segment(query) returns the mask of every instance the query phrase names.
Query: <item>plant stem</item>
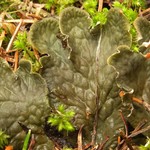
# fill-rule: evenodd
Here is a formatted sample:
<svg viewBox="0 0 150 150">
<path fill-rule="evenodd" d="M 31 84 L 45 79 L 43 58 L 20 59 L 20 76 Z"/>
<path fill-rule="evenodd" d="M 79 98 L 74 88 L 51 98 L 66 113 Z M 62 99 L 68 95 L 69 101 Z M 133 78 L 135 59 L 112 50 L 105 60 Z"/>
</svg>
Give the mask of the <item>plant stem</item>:
<svg viewBox="0 0 150 150">
<path fill-rule="evenodd" d="M 20 19 L 11 19 L 13 20 L 9 19 L 11 20 L 5 20 L 4 23 L 20 23 Z M 22 19 L 24 23 L 34 23 L 35 21 L 36 20 L 30 19 Z"/>
<path fill-rule="evenodd" d="M 99 12 L 101 12 L 103 7 L 103 0 L 99 0 L 98 11 Z"/>
<path fill-rule="evenodd" d="M 122 111 L 119 111 L 120 113 L 121 118 L 125 126 L 125 133 L 127 137 L 128 135 L 128 128 L 127 123 L 122 113 Z"/>
<path fill-rule="evenodd" d="M 17 69 L 18 65 L 19 54 L 18 49 L 15 53 L 14 60 L 15 58 L 14 71 L 18 70 Z"/>
<path fill-rule="evenodd" d="M 80 128 L 78 135 L 78 150 L 83 150 L 82 147 L 82 132 L 83 124 Z"/>
<path fill-rule="evenodd" d="M 28 148 L 29 142 L 31 135 L 31 130 L 30 128 L 25 138 L 22 150 L 27 150 Z"/>
</svg>

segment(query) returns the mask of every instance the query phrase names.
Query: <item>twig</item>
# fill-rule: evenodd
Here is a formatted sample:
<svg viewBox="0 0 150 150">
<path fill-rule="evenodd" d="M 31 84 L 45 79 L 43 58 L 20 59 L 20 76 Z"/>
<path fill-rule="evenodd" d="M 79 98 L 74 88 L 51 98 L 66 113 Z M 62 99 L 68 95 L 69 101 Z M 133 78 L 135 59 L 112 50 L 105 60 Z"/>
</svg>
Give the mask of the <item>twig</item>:
<svg viewBox="0 0 150 150">
<path fill-rule="evenodd" d="M 103 0 L 99 0 L 98 11 L 99 12 L 101 12 L 103 7 Z"/>
<path fill-rule="evenodd" d="M 138 125 L 135 129 L 131 134 L 127 136 L 122 132 L 120 132 L 120 136 L 123 138 L 121 142 L 119 144 L 117 148 L 119 149 L 117 150 L 120 150 L 120 146 L 123 144 L 126 144 L 126 147 L 127 145 L 130 150 L 133 150 L 133 148 L 131 144 L 131 140 L 130 142 L 131 138 L 132 138 L 149 130 L 150 130 L 150 125 L 143 129 L 139 129 L 141 128 L 142 128 L 142 127 L 146 122 L 147 121 L 143 121 L 143 123 L 138 124 Z"/>
<path fill-rule="evenodd" d="M 17 49 L 12 49 L 14 50 L 10 50 L 7 52 L 5 53 L 8 54 L 14 52 L 16 52 Z"/>
<path fill-rule="evenodd" d="M 0 22 L 1 23 L 20 23 L 20 19 L 13 19 L 11 20 L 5 20 L 2 22 Z M 33 23 L 36 22 L 32 19 L 22 19 L 23 23 Z"/>
<path fill-rule="evenodd" d="M 104 146 L 107 142 L 109 139 L 109 137 L 105 137 L 107 138 L 102 142 L 103 143 L 99 145 L 97 149 L 98 150 L 103 150 Z"/>
<path fill-rule="evenodd" d="M 118 150 L 120 149 L 121 145 L 123 145 L 125 141 L 124 139 L 121 139 L 122 135 L 124 135 L 123 131 L 120 131 L 120 135 L 119 136 L 117 149 Z"/>
<path fill-rule="evenodd" d="M 135 128 L 132 132 L 133 133 L 134 133 L 142 129 L 142 127 L 147 123 L 147 119 L 146 121 L 145 119 L 141 121 Z"/>
<path fill-rule="evenodd" d="M 132 97 L 132 99 L 135 103 L 136 102 L 140 104 L 143 104 L 143 100 L 139 99 L 135 97 Z"/>
<path fill-rule="evenodd" d="M 150 104 L 146 103 L 148 102 L 143 101 L 143 105 L 150 113 Z"/>
<path fill-rule="evenodd" d="M 92 144 L 90 143 L 87 144 L 83 146 L 83 150 L 89 149 L 90 148 Z"/>
<path fill-rule="evenodd" d="M 149 130 L 150 130 L 150 125 L 145 128 L 133 133 L 128 136 L 128 138 L 131 138 L 137 136 L 137 135 L 145 132 Z"/>
<path fill-rule="evenodd" d="M 140 14 L 142 16 L 147 13 L 150 12 L 150 8 L 147 9 L 142 11 Z"/>
<path fill-rule="evenodd" d="M 51 11 L 51 15 L 54 16 L 55 14 L 54 8 L 55 10 L 55 8 L 56 7 L 52 6 Z"/>
<path fill-rule="evenodd" d="M 125 135 L 128 136 L 128 129 L 126 121 L 123 115 L 121 110 L 119 111 L 120 113 L 120 115 L 123 122 L 125 126 Z"/>
<path fill-rule="evenodd" d="M 118 146 L 121 142 L 121 136 L 118 136 L 117 140 L 118 144 Z"/>
<path fill-rule="evenodd" d="M 14 67 L 14 71 L 16 71 L 18 66 L 19 53 L 18 50 L 15 52 L 14 58 L 15 60 Z"/>
<path fill-rule="evenodd" d="M 32 133 L 31 138 L 29 145 L 28 150 L 33 150 L 34 147 L 36 143 L 34 136 L 34 133 L 33 135 Z"/>
<path fill-rule="evenodd" d="M 142 105 L 150 112 L 150 104 L 149 104 L 143 100 L 139 99 L 135 97 L 132 97 L 132 99 L 133 101 Z"/>
<path fill-rule="evenodd" d="M 80 128 L 78 135 L 78 150 L 83 150 L 82 147 L 82 132 L 83 124 Z"/>
<path fill-rule="evenodd" d="M 21 26 L 23 22 L 22 18 L 20 21 L 20 22 L 17 27 L 13 35 L 10 40 L 8 45 L 6 49 L 6 52 L 8 52 L 11 48 L 13 42 Z"/>
<path fill-rule="evenodd" d="M 127 136 L 123 134 L 121 134 L 121 136 L 124 140 L 126 144 L 130 150 L 134 150 L 131 144 L 131 142 L 129 136 Z"/>
<path fill-rule="evenodd" d="M 34 47 L 33 50 L 35 56 L 38 61 L 40 57 L 38 52 Z"/>
</svg>

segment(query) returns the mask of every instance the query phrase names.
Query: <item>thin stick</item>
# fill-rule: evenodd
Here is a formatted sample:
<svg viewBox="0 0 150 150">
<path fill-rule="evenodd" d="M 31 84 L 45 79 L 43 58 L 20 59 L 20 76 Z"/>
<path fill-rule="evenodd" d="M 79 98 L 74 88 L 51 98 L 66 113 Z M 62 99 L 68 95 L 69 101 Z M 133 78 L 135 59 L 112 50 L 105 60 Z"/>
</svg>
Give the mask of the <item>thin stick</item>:
<svg viewBox="0 0 150 150">
<path fill-rule="evenodd" d="M 147 120 L 142 120 L 135 128 L 132 132 L 131 134 L 136 132 L 142 129 L 142 128 L 147 122 Z"/>
<path fill-rule="evenodd" d="M 145 132 L 149 130 L 150 130 L 150 125 L 145 128 L 133 133 L 128 136 L 128 138 L 131 138 L 137 136 L 137 135 Z"/>
<path fill-rule="evenodd" d="M 119 142 L 118 149 L 120 150 L 120 146 L 125 142 L 129 149 L 130 147 L 130 150 L 133 150 L 132 145 L 130 143 L 130 139 L 140 134 L 148 131 L 149 129 L 150 131 L 150 125 L 143 129 L 139 129 L 147 122 L 143 121 L 145 122 L 139 125 L 138 124 L 138 128 L 137 126 L 136 129 L 128 136 L 124 135 L 123 131 L 122 133 L 121 131 L 120 134 L 123 139 L 120 143 Z"/>
<path fill-rule="evenodd" d="M 150 104 L 148 104 L 148 103 L 144 101 L 143 104 L 143 105 L 150 113 Z"/>
<path fill-rule="evenodd" d="M 99 12 L 101 12 L 103 7 L 103 0 L 99 0 L 98 11 Z"/>
<path fill-rule="evenodd" d="M 125 132 L 127 133 L 125 133 L 127 137 L 128 135 L 128 129 L 126 121 L 123 115 L 121 110 L 119 111 L 120 113 L 120 115 L 123 122 L 125 126 Z"/>
<path fill-rule="evenodd" d="M 40 57 L 38 52 L 34 47 L 33 50 L 35 56 L 38 61 Z"/>
<path fill-rule="evenodd" d="M 136 102 L 140 104 L 143 104 L 143 100 L 139 99 L 135 97 L 132 97 L 132 99 L 135 103 Z"/>
<path fill-rule="evenodd" d="M 105 137 L 107 138 L 103 141 L 103 143 L 98 146 L 97 150 L 103 150 L 103 149 L 105 145 L 109 139 L 109 137 Z"/>
<path fill-rule="evenodd" d="M 127 146 L 130 150 L 134 150 L 128 137 L 127 137 L 123 135 L 121 135 L 125 142 Z"/>
<path fill-rule="evenodd" d="M 29 150 L 33 150 L 34 147 L 36 143 L 34 136 L 34 134 L 32 134 L 31 137 L 30 143 L 28 149 Z"/>
<path fill-rule="evenodd" d="M 83 124 L 80 128 L 78 135 L 78 150 L 83 150 L 82 147 L 82 132 Z"/>
<path fill-rule="evenodd" d="M 117 139 L 118 144 L 122 143 L 121 142 L 121 137 L 119 135 Z"/>
<path fill-rule="evenodd" d="M 18 66 L 19 53 L 18 50 L 15 52 L 15 57 L 14 55 L 15 60 L 14 67 L 14 71 L 16 71 Z"/>
<path fill-rule="evenodd" d="M 140 14 L 140 15 L 144 15 L 146 13 L 150 12 L 150 8 L 149 8 L 145 10 L 143 10 Z"/>
<path fill-rule="evenodd" d="M 85 150 L 91 147 L 91 145 L 93 144 L 89 143 L 83 146 L 83 150 Z"/>
<path fill-rule="evenodd" d="M 5 53 L 8 54 L 14 52 L 16 52 L 17 49 L 12 49 L 14 50 L 10 50 L 7 52 Z"/>
<path fill-rule="evenodd" d="M 5 20 L 2 22 L 0 22 L 1 23 L 20 23 L 20 19 L 13 19 L 11 20 Z M 21 20 L 25 23 L 33 23 L 36 22 L 32 19 L 23 19 Z"/>
<path fill-rule="evenodd" d="M 142 105 L 150 112 L 150 104 L 149 104 L 143 100 L 139 99 L 135 97 L 132 97 L 132 99 L 133 101 Z"/>
<path fill-rule="evenodd" d="M 23 22 L 22 18 L 20 21 L 20 22 L 17 27 L 12 37 L 11 36 L 11 40 L 10 40 L 8 45 L 6 49 L 6 53 L 7 52 L 11 49 L 12 45 L 13 42 L 21 26 Z"/>
</svg>

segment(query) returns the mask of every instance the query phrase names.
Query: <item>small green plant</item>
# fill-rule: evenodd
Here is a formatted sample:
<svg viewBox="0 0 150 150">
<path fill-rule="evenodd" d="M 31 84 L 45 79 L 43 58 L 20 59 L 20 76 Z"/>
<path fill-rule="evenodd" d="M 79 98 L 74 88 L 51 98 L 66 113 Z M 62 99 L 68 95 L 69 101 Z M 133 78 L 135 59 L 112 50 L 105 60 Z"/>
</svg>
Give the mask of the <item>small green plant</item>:
<svg viewBox="0 0 150 150">
<path fill-rule="evenodd" d="M 113 4 L 114 9 L 115 8 L 118 8 L 122 10 L 123 14 L 127 17 L 131 24 L 132 22 L 133 24 L 133 22 L 136 18 L 138 14 L 136 9 L 132 9 L 131 7 L 129 8 L 126 3 L 120 3 L 119 1 L 115 1 Z"/>
<path fill-rule="evenodd" d="M 93 21 L 92 27 L 93 26 L 94 26 L 100 23 L 102 25 L 106 23 L 107 19 L 108 10 L 107 8 L 103 8 L 101 12 L 98 12 L 97 8 L 98 2 L 97 0 L 85 0 L 83 3 L 83 7 L 90 15 Z"/>
<path fill-rule="evenodd" d="M 58 131 L 66 130 L 67 131 L 74 131 L 75 129 L 71 122 L 71 121 L 73 118 L 75 114 L 75 112 L 71 110 L 70 111 L 66 111 L 65 108 L 65 106 L 64 105 L 60 105 L 56 111 L 56 113 L 52 113 L 48 119 L 48 123 L 52 124 L 50 125 L 52 126 L 56 126 L 58 129 Z"/>
<path fill-rule="evenodd" d="M 147 142 L 144 146 L 142 145 L 138 148 L 141 150 L 150 150 L 150 140 L 149 138 Z"/>
<path fill-rule="evenodd" d="M 5 147 L 8 143 L 9 135 L 5 134 L 5 132 L 0 129 L 0 149 L 4 148 L 4 145 Z"/>
<path fill-rule="evenodd" d="M 97 10 L 96 10 L 98 2 L 96 1 L 98 0 L 86 0 L 83 2 L 83 6 L 86 11 L 89 11 L 87 12 L 91 15 L 94 15 Z"/>
<path fill-rule="evenodd" d="M 139 8 L 140 10 L 141 8 L 144 9 L 145 7 L 145 2 L 140 0 L 136 0 L 132 1 L 128 0 L 124 0 L 122 3 L 116 0 L 116 1 L 113 2 L 113 7 L 116 8 L 121 9 L 123 13 L 127 18 L 129 21 L 131 26 L 130 31 L 130 32 L 132 36 L 132 47 L 131 47 L 133 51 L 138 51 L 139 48 L 138 47 L 137 41 L 136 36 L 137 38 L 137 33 L 133 25 L 134 20 L 138 17 Z"/>
<path fill-rule="evenodd" d="M 136 31 L 133 25 L 134 20 L 138 17 L 139 8 L 140 9 L 144 9 L 146 5 L 147 4 L 143 1 L 139 0 L 134 0 L 132 1 L 128 0 L 124 0 L 122 3 L 116 0 L 115 2 L 114 0 L 112 7 L 120 9 L 127 18 L 129 20 L 131 27 L 130 32 L 132 36 L 132 47 L 133 51 L 138 51 L 139 47 L 138 49 L 137 38 L 136 40 L 137 35 Z M 103 8 L 102 11 L 98 12 L 97 10 L 98 2 L 97 0 L 85 0 L 83 3 L 83 7 L 90 15 L 93 21 L 92 27 L 100 23 L 102 25 L 104 25 L 106 23 L 107 19 L 107 15 L 109 10 L 107 8 Z"/>
<path fill-rule="evenodd" d="M 25 32 L 19 32 L 16 39 L 13 44 L 15 45 L 13 46 L 17 49 L 24 50 L 25 51 L 30 48 L 30 45 L 28 44 L 27 37 L 27 33 Z"/>
<path fill-rule="evenodd" d="M 27 59 L 28 61 L 29 59 L 32 64 L 32 69 L 33 71 L 37 71 L 39 70 L 41 66 L 39 62 L 36 58 L 33 51 L 32 52 L 31 46 L 28 41 L 27 38 L 27 32 L 26 31 L 22 32 L 19 32 L 16 38 L 16 39 L 13 44 L 15 49 L 19 50 L 23 52 L 23 58 Z"/>
</svg>

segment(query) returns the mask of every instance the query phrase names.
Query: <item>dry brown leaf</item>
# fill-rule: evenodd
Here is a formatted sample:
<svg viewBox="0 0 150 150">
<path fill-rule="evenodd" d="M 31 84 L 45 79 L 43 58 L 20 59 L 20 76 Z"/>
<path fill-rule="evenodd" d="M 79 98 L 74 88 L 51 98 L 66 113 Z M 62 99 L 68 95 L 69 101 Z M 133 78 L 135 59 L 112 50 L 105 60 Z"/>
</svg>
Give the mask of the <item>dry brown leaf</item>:
<svg viewBox="0 0 150 150">
<path fill-rule="evenodd" d="M 2 23 L 2 28 L 6 31 L 4 32 L 9 33 L 10 32 L 12 36 L 15 31 L 16 27 L 13 23 Z"/>
</svg>

